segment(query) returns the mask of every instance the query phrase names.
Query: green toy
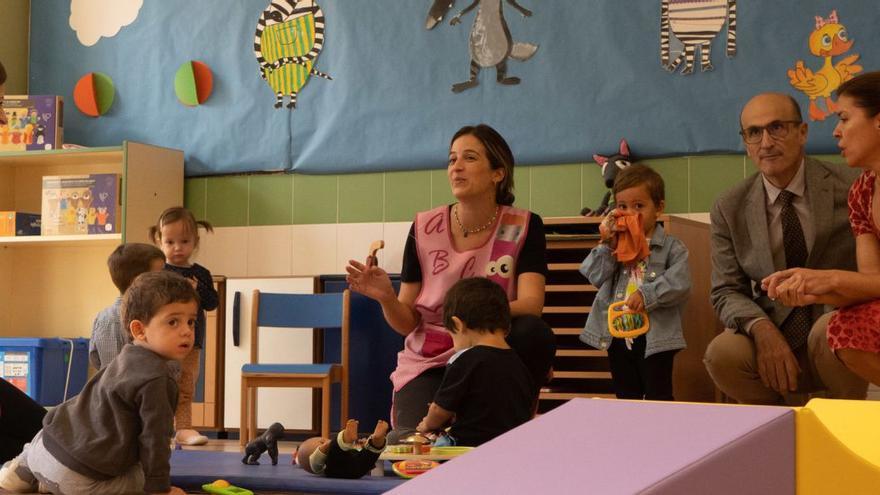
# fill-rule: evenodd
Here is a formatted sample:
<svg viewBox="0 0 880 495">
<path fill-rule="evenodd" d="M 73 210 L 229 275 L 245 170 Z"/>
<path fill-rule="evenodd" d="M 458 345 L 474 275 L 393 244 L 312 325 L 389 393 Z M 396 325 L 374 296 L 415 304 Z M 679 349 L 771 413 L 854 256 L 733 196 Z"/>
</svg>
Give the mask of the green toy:
<svg viewBox="0 0 880 495">
<path fill-rule="evenodd" d="M 224 480 L 220 479 L 208 484 L 201 485 L 203 490 L 208 493 L 222 495 L 254 495 L 252 491 L 242 488 L 234 486 Z"/>
</svg>

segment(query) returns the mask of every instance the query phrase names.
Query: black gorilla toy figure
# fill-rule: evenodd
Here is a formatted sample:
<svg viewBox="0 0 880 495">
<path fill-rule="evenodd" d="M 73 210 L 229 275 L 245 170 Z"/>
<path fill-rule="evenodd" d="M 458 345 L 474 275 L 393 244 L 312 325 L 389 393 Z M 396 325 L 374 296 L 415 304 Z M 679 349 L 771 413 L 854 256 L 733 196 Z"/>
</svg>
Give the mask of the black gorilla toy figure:
<svg viewBox="0 0 880 495">
<path fill-rule="evenodd" d="M 245 456 L 242 460 L 243 464 L 254 465 L 259 465 L 258 460 L 264 451 L 268 453 L 272 461 L 272 465 L 277 465 L 278 461 L 278 454 L 277 441 L 283 437 L 284 433 L 284 426 L 276 422 L 271 425 L 264 433 L 246 445 L 245 452 Z"/>
</svg>

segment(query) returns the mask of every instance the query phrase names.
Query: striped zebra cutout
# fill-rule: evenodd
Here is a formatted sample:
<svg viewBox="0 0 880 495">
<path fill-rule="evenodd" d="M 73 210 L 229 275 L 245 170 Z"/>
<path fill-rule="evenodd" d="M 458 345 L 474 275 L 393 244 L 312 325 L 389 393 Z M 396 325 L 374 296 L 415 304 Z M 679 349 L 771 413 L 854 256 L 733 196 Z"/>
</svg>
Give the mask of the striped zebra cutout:
<svg viewBox="0 0 880 495">
<path fill-rule="evenodd" d="M 297 101 L 297 94 L 312 75 L 328 79 L 333 79 L 326 74 L 314 68 L 314 64 L 323 47 L 324 39 L 324 12 L 311 0 L 275 0 L 264 10 L 257 24 L 254 42 L 254 53 L 260 68 L 260 74 L 276 95 L 275 108 L 282 108 L 284 95 L 289 95 L 288 108 L 295 109 Z"/>
<path fill-rule="evenodd" d="M 736 0 L 661 0 L 661 65 L 669 72 L 675 72 L 684 60 L 685 64 L 681 74 L 690 74 L 694 71 L 696 48 L 700 47 L 700 71 L 708 71 L 714 68 L 710 59 L 712 41 L 727 21 L 728 31 L 726 53 L 729 58 L 736 54 Z M 671 54 L 676 54 L 675 60 L 670 63 Z"/>
</svg>

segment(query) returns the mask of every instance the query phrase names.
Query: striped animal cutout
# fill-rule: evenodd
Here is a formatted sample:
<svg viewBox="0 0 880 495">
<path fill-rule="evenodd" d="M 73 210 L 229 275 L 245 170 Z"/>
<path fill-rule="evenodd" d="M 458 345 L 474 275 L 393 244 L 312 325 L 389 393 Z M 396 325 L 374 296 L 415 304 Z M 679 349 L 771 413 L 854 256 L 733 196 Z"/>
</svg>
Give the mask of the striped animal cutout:
<svg viewBox="0 0 880 495">
<path fill-rule="evenodd" d="M 670 72 L 675 72 L 684 60 L 683 74 L 691 74 L 694 70 L 696 50 L 699 46 L 701 56 L 700 65 L 701 71 L 708 71 L 714 68 L 711 62 L 711 42 L 721 30 L 726 22 L 728 27 L 727 46 L 726 52 L 728 57 L 733 57 L 736 53 L 736 0 L 662 0 L 661 7 L 661 65 Z M 678 54 L 670 64 L 671 54 Z"/>
<path fill-rule="evenodd" d="M 327 79 L 333 78 L 313 67 L 323 47 L 325 23 L 322 9 L 312 0 L 273 0 L 263 12 L 257 24 L 254 42 L 254 53 L 259 64 L 261 77 L 266 80 L 276 97 L 275 108 L 282 108 L 284 95 L 290 96 L 287 107 L 294 110 L 297 103 L 297 94 L 313 75 Z"/>
</svg>

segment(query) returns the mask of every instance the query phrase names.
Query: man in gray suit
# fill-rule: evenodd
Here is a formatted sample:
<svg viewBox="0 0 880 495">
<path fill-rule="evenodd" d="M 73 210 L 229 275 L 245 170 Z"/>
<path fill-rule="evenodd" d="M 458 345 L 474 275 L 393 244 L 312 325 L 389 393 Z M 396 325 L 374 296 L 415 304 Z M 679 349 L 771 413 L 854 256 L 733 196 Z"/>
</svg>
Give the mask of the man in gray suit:
<svg viewBox="0 0 880 495">
<path fill-rule="evenodd" d="M 742 181 L 717 199 L 711 213 L 712 253 L 712 284 L 711 299 L 717 315 L 727 328 L 709 344 L 704 359 L 708 372 L 720 390 L 740 403 L 803 405 L 811 392 L 826 389 L 826 396 L 834 398 L 865 399 L 868 384 L 848 370 L 834 355 L 827 346 L 826 331 L 830 308 L 818 305 L 799 309 L 784 306 L 770 299 L 761 288 L 761 280 L 776 271 L 794 266 L 803 266 L 819 269 L 856 269 L 855 241 L 849 229 L 847 200 L 848 189 L 860 171 L 822 162 L 805 156 L 808 127 L 803 121 L 797 102 L 787 94 L 767 93 L 757 95 L 746 104 L 741 113 L 741 132 L 749 157 L 761 172 Z"/>
</svg>

